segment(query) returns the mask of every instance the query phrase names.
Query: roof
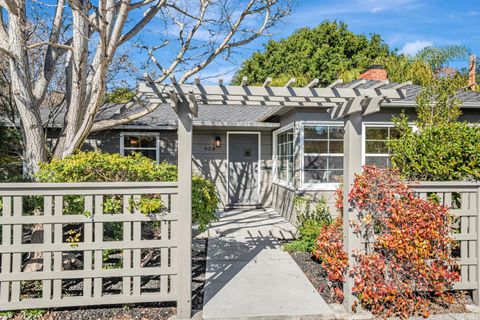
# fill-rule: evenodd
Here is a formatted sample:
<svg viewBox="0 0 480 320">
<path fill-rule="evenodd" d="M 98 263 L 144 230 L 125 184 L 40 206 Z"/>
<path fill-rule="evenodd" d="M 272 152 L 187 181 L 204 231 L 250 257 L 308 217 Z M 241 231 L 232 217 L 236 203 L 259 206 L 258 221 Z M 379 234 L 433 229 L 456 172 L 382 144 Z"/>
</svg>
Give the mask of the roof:
<svg viewBox="0 0 480 320">
<path fill-rule="evenodd" d="M 377 89 L 385 89 L 392 88 L 400 84 L 395 82 L 388 83 L 378 86 L 383 81 L 363 80 L 356 80 L 345 84 L 338 84 L 333 87 L 338 88 L 347 88 L 356 84 L 363 82 L 363 83 L 356 86 L 357 89 L 368 89 L 374 87 Z M 416 98 L 420 91 L 422 86 L 416 85 L 406 85 L 402 89 L 406 90 L 406 95 L 405 99 L 397 100 L 393 100 L 387 104 L 416 104 Z M 480 92 L 467 91 L 461 92 L 456 96 L 462 101 L 465 106 L 473 106 L 480 107 Z"/>
<path fill-rule="evenodd" d="M 238 127 L 274 128 L 280 125 L 268 121 L 288 112 L 294 108 L 286 106 L 276 106 L 272 107 L 259 105 L 210 105 L 200 104 L 198 115 L 194 120 L 193 125 L 199 127 L 227 127 L 231 128 Z M 177 115 L 169 104 L 162 104 L 156 109 L 147 115 L 135 120 L 128 124 L 116 127 L 120 129 L 176 129 L 177 123 Z M 416 107 L 416 98 L 422 88 L 417 85 L 407 85 L 402 87 L 406 94 L 404 99 L 391 100 L 382 103 L 381 107 Z M 386 89 L 398 87 L 399 83 L 386 83 L 382 81 L 362 80 L 356 80 L 349 83 L 343 83 L 336 84 L 331 88 L 347 88 L 351 87 L 357 89 Z M 64 107 L 53 110 L 44 106 L 41 110 L 42 121 L 46 127 L 59 128 L 63 127 L 64 113 Z M 120 112 L 124 106 L 123 104 L 108 104 L 101 107 L 101 110 L 97 116 L 97 120 L 114 119 L 121 116 Z M 480 92 L 465 91 L 458 94 L 458 98 L 462 100 L 464 108 L 480 108 Z M 139 105 L 132 105 L 124 115 L 136 113 L 143 107 Z"/>
<path fill-rule="evenodd" d="M 246 106 L 224 105 L 200 105 L 198 115 L 194 120 L 194 126 L 200 126 L 207 127 L 211 126 L 216 127 L 220 126 L 225 127 L 277 127 L 278 124 L 267 123 L 258 121 L 258 119 L 268 112 L 271 108 L 263 106 Z M 133 121 L 128 124 L 117 127 L 127 129 L 175 129 L 177 125 L 177 115 L 169 104 L 161 104 L 159 107 L 147 115 Z M 49 108 L 41 108 L 41 114 L 43 125 L 53 128 L 59 128 L 63 127 L 65 112 L 63 107 L 56 111 Z M 120 113 L 124 104 L 105 104 L 101 109 L 97 116 L 97 120 L 114 119 L 121 116 Z M 134 105 L 127 110 L 122 116 L 132 114 L 137 112 L 143 108 L 141 105 Z"/>
</svg>

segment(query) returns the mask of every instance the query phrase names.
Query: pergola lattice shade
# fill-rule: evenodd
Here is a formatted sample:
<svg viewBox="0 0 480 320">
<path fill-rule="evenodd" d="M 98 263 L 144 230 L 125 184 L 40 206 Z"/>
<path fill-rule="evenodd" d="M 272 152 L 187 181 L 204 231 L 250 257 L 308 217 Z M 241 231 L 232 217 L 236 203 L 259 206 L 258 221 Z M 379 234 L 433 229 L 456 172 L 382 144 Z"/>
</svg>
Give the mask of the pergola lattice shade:
<svg viewBox="0 0 480 320">
<path fill-rule="evenodd" d="M 194 115 L 199 104 L 216 105 L 256 105 L 274 107 L 329 107 L 333 118 L 340 118 L 353 112 L 362 111 L 369 114 L 378 111 L 380 105 L 383 101 L 387 101 L 405 98 L 406 92 L 402 88 L 408 84 L 403 84 L 385 89 L 381 86 L 369 88 L 357 88 L 361 83 L 348 87 L 335 87 L 334 84 L 325 88 L 303 87 L 291 87 L 247 86 L 201 85 L 200 83 L 180 85 L 176 84 L 169 85 L 159 84 L 149 81 L 145 81 L 139 85 L 139 93 L 143 94 L 152 103 L 170 103 L 174 109 L 178 109 L 178 102 L 188 102 L 191 106 Z"/>
</svg>

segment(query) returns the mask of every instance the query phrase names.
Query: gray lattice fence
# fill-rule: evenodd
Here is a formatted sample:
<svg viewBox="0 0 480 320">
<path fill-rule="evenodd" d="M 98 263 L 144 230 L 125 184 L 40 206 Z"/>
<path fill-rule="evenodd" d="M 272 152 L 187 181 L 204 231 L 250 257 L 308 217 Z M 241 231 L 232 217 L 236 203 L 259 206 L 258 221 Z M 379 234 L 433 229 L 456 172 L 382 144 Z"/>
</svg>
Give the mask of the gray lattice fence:
<svg viewBox="0 0 480 320">
<path fill-rule="evenodd" d="M 450 212 L 452 216 L 453 237 L 458 241 L 458 247 L 454 251 L 460 269 L 461 281 L 455 284 L 455 289 L 460 290 L 474 290 L 474 299 L 479 302 L 478 293 L 480 289 L 480 268 L 479 264 L 480 250 L 480 221 L 479 216 L 480 190 L 479 192 L 480 184 L 476 183 L 458 182 L 423 182 L 419 185 L 414 186 L 415 190 L 421 198 L 433 197 L 442 204 L 450 208 Z"/>
<path fill-rule="evenodd" d="M 94 305 L 173 301 L 178 301 L 179 283 L 177 278 L 179 271 L 178 255 L 181 218 L 177 210 L 178 192 L 177 183 L 143 183 L 116 183 L 0 184 L 0 196 L 2 200 L 2 214 L 0 218 L 1 238 L 0 310 Z M 164 207 L 158 212 L 143 214 L 138 201 L 144 197 L 155 197 L 161 199 Z M 106 199 L 118 198 L 119 207 L 111 214 L 105 214 Z M 116 230 L 121 239 L 110 239 L 104 230 Z M 72 213 L 72 195 L 83 210 Z M 34 272 L 25 272 L 26 267 L 33 262 L 40 267 Z M 36 203 L 35 215 L 31 215 L 31 208 L 27 209 L 34 199 Z"/>
</svg>

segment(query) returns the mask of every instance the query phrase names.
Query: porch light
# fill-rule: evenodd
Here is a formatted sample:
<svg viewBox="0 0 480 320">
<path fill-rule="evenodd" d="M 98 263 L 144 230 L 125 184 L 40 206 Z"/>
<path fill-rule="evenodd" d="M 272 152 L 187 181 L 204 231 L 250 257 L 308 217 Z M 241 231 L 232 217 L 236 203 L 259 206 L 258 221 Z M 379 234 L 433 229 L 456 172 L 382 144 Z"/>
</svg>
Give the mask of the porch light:
<svg viewBox="0 0 480 320">
<path fill-rule="evenodd" d="M 214 140 L 214 146 L 218 148 L 219 147 L 221 147 L 221 140 L 220 136 L 216 136 Z"/>
</svg>

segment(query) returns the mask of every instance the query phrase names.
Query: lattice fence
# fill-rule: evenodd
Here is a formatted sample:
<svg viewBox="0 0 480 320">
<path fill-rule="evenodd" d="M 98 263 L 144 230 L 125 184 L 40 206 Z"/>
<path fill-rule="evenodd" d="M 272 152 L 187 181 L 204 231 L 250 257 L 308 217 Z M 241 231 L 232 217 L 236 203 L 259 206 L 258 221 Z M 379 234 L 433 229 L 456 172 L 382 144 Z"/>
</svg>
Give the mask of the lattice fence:
<svg viewBox="0 0 480 320">
<path fill-rule="evenodd" d="M 6 184 L 0 184 L 2 214 L 0 218 L 1 238 L 0 310 L 5 310 L 110 304 L 174 301 L 178 299 L 178 256 L 180 224 L 177 208 L 177 183 L 149 183 L 142 183 Z"/>
<path fill-rule="evenodd" d="M 480 283 L 480 268 L 479 264 L 480 252 L 480 221 L 479 216 L 480 204 L 480 184 L 457 182 L 424 182 L 418 186 L 414 186 L 415 190 L 421 198 L 426 198 L 433 197 L 442 204 L 450 208 L 450 212 L 453 217 L 452 225 L 453 229 L 453 236 L 458 242 L 458 247 L 454 249 L 454 254 L 457 258 L 461 277 L 461 281 L 455 284 L 455 289 L 460 290 L 475 290 L 474 299 L 478 302 L 478 294 Z"/>
</svg>

